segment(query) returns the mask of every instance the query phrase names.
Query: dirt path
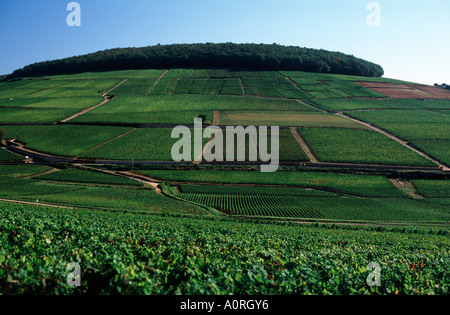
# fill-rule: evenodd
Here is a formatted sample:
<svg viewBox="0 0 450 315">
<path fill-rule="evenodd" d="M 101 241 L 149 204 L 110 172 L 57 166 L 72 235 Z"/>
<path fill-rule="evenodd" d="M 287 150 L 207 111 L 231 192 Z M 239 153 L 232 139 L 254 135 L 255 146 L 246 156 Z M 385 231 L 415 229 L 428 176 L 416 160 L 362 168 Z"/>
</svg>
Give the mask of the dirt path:
<svg viewBox="0 0 450 315">
<path fill-rule="evenodd" d="M 411 145 L 407 142 L 398 138 L 395 136 L 381 129 L 370 124 L 348 116 L 341 112 L 337 112 L 336 115 L 353 121 L 361 124 L 367 127 L 388 137 L 397 142 L 410 149 L 424 157 L 439 166 L 442 170 L 446 171 L 450 171 L 449 167 L 441 163 L 427 154 L 417 149 Z"/>
<path fill-rule="evenodd" d="M 413 183 L 409 181 L 403 181 L 399 179 L 390 179 L 390 182 L 396 187 L 400 190 L 407 194 L 416 199 L 423 199 L 423 197 L 417 194 L 417 189 Z"/>
<path fill-rule="evenodd" d="M 113 171 L 105 170 L 83 166 L 79 164 L 75 164 L 77 167 L 102 173 L 110 175 L 123 177 L 143 183 L 151 186 L 155 189 L 156 193 L 162 195 L 162 191 L 161 190 L 158 186 L 161 182 L 154 181 L 154 180 L 143 175 L 132 173 L 134 172 L 125 172 Z"/>
<path fill-rule="evenodd" d="M 67 118 L 60 121 L 60 123 L 65 123 L 78 117 L 101 106 L 114 99 L 117 96 L 108 96 L 108 94 L 112 91 L 117 88 L 128 80 L 127 78 L 120 83 L 111 89 L 107 92 L 102 95 L 105 99 L 100 103 L 96 105 L 89 108 L 83 110 Z"/>
<path fill-rule="evenodd" d="M 309 93 L 309 92 L 302 89 L 301 88 L 299 85 L 290 78 L 289 77 L 284 75 L 279 72 L 277 72 L 281 75 L 292 84 L 300 90 L 309 95 L 313 98 L 317 98 Z"/>
<path fill-rule="evenodd" d="M 146 93 L 147 96 L 153 89 L 156 85 L 169 71 L 170 70 L 166 70 L 156 81 L 150 88 Z"/>
<path fill-rule="evenodd" d="M 130 179 L 138 181 L 145 184 L 148 184 L 154 188 L 157 194 L 162 195 L 163 195 L 161 189 L 159 188 L 159 184 L 162 183 L 154 180 L 155 179 L 149 178 L 143 175 L 137 174 L 130 172 L 119 172 L 119 174 Z"/>
<path fill-rule="evenodd" d="M 128 79 L 124 79 L 123 81 L 118 84 L 114 87 L 112 88 L 107 92 L 102 95 L 103 96 L 105 97 L 111 92 L 127 81 L 128 81 Z"/>
<path fill-rule="evenodd" d="M 79 164 L 95 164 L 99 165 L 103 164 L 112 165 L 131 165 L 132 161 L 118 160 L 86 159 L 83 159 L 78 161 L 73 157 L 65 157 L 43 153 L 28 149 L 19 143 L 14 146 L 10 145 L 6 148 L 7 150 L 22 156 L 29 156 L 34 159 L 37 159 L 49 162 L 60 162 L 72 164 L 74 163 Z M 315 163 L 307 162 L 303 166 L 307 167 L 322 168 L 326 169 L 333 168 L 356 169 L 396 170 L 413 171 L 421 171 L 426 170 L 437 171 L 439 167 L 416 167 L 397 165 L 360 164 L 344 163 L 339 163 L 319 162 Z M 231 165 L 236 164 L 253 166 L 260 164 L 257 162 L 225 162 L 203 162 L 206 164 Z M 140 164 L 145 165 L 173 165 L 180 164 L 172 161 L 139 161 Z M 280 165 L 293 165 L 298 166 L 298 162 L 280 162 Z M 189 166 L 190 163 L 183 163 Z"/>
<path fill-rule="evenodd" d="M 110 97 L 105 96 L 105 100 L 102 102 L 96 105 L 89 108 L 83 110 L 59 122 L 64 123 L 74 119 L 88 112 L 101 106 L 115 98 L 115 97 L 110 98 Z"/>
<path fill-rule="evenodd" d="M 85 153 L 87 153 L 96 149 L 110 142 L 120 138 L 138 129 L 136 128 L 133 129 L 128 131 L 118 136 L 104 142 L 86 151 Z"/>
<path fill-rule="evenodd" d="M 212 125 L 218 126 L 220 122 L 220 111 L 214 111 L 214 116 Z"/>
<path fill-rule="evenodd" d="M 303 150 L 311 161 L 313 163 L 319 163 L 319 161 L 315 155 L 298 132 L 297 128 L 293 127 L 290 128 L 290 129 L 294 137 L 300 145 Z"/>
<path fill-rule="evenodd" d="M 330 113 L 329 112 L 323 109 L 311 104 L 309 104 L 304 101 L 300 99 L 295 99 L 297 102 L 305 106 L 307 106 L 311 108 L 320 112 L 326 113 Z"/>
<path fill-rule="evenodd" d="M 211 145 L 212 142 L 215 138 L 217 134 L 217 133 L 221 131 L 222 130 L 218 129 L 211 138 L 206 144 L 203 148 L 203 149 L 200 155 L 196 157 L 197 158 L 193 161 L 197 163 L 202 162 L 204 155 L 206 151 Z"/>
<path fill-rule="evenodd" d="M 43 206 L 56 208 L 69 209 L 73 209 L 75 208 L 64 206 L 54 205 L 50 204 L 40 203 L 38 201 L 36 202 L 30 202 L 14 200 L 0 198 L 0 201 L 15 203 L 21 204 L 32 205 Z"/>
<path fill-rule="evenodd" d="M 46 175 L 61 171 L 60 169 L 55 168 L 50 170 L 49 170 L 42 173 L 30 175 L 31 176 L 23 177 L 26 178 L 32 178 Z"/>
</svg>

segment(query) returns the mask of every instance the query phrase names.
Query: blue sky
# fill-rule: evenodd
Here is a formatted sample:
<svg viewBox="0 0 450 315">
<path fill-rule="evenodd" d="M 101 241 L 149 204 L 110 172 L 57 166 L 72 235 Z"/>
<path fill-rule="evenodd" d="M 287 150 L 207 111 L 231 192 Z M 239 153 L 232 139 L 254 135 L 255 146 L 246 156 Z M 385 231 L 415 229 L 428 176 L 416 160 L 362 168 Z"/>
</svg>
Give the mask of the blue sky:
<svg viewBox="0 0 450 315">
<path fill-rule="evenodd" d="M 69 27 L 65 21 L 69 13 L 66 9 L 69 0 L 0 0 L 0 74 L 6 74 L 31 63 L 79 55 L 117 47 L 139 47 L 158 44 L 218 42 L 252 43 L 274 43 L 344 52 L 379 64 L 384 67 L 386 77 L 400 79 L 427 84 L 450 82 L 450 42 L 448 34 L 450 27 L 450 0 L 444 0 L 308 0 L 158 0 L 77 0 L 81 7 L 81 27 Z M 381 26 L 368 26 L 367 17 L 371 12 L 367 10 L 367 5 L 372 2 L 378 3 L 381 10 Z"/>
</svg>

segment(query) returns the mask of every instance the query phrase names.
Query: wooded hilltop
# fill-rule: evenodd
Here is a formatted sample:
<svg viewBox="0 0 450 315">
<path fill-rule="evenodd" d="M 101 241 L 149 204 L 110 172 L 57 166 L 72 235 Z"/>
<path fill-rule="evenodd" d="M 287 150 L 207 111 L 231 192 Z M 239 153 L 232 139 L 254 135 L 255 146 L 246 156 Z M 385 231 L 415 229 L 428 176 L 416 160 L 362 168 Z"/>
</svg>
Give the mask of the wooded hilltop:
<svg viewBox="0 0 450 315">
<path fill-rule="evenodd" d="M 223 43 L 219 44 L 207 43 L 205 44 L 184 44 L 160 45 L 137 48 L 120 48 L 101 51 L 95 53 L 56 60 L 35 63 L 13 72 L 8 78 L 13 78 L 77 73 L 103 71 L 137 69 L 193 68 L 223 68 L 276 71 L 286 70 L 325 73 L 341 74 L 372 77 L 381 77 L 384 73 L 383 68 L 377 64 L 339 52 L 273 44 L 243 44 Z"/>
</svg>

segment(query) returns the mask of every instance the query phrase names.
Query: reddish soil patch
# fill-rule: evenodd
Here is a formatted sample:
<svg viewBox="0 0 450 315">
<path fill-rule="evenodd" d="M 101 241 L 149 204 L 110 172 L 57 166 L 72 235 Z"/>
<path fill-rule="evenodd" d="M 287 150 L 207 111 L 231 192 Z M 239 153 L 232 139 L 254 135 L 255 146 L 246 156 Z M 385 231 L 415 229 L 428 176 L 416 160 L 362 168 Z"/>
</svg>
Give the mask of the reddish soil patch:
<svg viewBox="0 0 450 315">
<path fill-rule="evenodd" d="M 406 84 L 380 83 L 374 82 L 353 82 L 362 86 L 385 95 L 391 98 L 420 99 L 450 99 L 450 92 L 439 88 L 424 85 Z"/>
</svg>

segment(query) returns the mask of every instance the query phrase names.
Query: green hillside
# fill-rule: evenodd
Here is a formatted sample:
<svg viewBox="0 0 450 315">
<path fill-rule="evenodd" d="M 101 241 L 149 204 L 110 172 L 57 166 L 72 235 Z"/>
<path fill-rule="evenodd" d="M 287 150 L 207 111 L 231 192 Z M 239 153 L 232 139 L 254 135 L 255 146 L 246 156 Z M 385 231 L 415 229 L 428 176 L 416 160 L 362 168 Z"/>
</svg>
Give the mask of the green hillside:
<svg viewBox="0 0 450 315">
<path fill-rule="evenodd" d="M 253 69 L 182 67 L 156 67 L 152 69 L 101 71 L 85 67 L 102 54 L 93 54 L 79 68 L 55 75 L 62 61 L 32 66 L 17 72 L 22 78 L 0 82 L 0 134 L 4 135 L 0 150 L 0 248 L 0 294 L 45 292 L 49 294 L 74 293 L 63 281 L 65 265 L 74 259 L 86 266 L 81 294 L 389 294 L 448 294 L 448 239 L 450 216 L 450 150 L 450 100 L 429 90 L 430 98 L 389 97 L 386 90 L 415 90 L 423 86 L 377 76 L 369 77 L 333 69 L 322 73 L 280 68 Z M 236 132 L 247 142 L 226 147 L 217 156 L 226 157 L 228 152 L 241 148 L 246 149 L 244 161 L 195 161 L 197 151 L 190 152 L 191 161 L 175 164 L 171 150 L 179 139 L 171 133 L 180 124 L 193 136 L 195 118 L 203 119 L 203 127 L 255 126 L 255 137 Z M 260 167 L 265 154 L 255 144 L 262 132 L 259 126 L 268 126 L 270 136 L 277 132 L 270 127 L 278 126 L 280 163 L 276 172 L 262 173 Z M 367 285 L 368 263 L 378 262 L 383 270 L 381 288 Z M 202 137 L 199 143 L 201 154 L 212 150 L 212 143 L 219 144 L 219 135 Z M 196 141 L 192 136 L 189 142 L 195 148 Z M 254 153 L 258 160 L 249 160 Z"/>
</svg>

